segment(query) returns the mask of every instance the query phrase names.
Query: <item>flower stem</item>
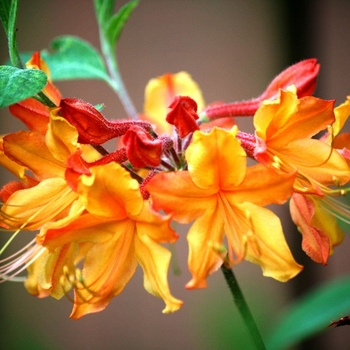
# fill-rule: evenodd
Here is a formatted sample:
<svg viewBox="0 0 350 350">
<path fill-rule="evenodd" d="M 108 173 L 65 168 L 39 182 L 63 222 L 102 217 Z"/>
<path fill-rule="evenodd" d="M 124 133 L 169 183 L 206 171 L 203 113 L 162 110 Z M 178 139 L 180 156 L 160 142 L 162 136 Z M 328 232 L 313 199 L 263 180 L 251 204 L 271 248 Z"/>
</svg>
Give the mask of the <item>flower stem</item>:
<svg viewBox="0 0 350 350">
<path fill-rule="evenodd" d="M 111 80 L 110 85 L 114 91 L 118 94 L 118 96 L 126 112 L 130 118 L 134 120 L 138 120 L 137 112 L 125 86 L 119 71 L 118 64 L 114 54 L 109 46 L 105 45 L 103 52 L 105 59 L 109 72 Z"/>
<path fill-rule="evenodd" d="M 240 288 L 236 278 L 231 268 L 227 267 L 225 263 L 220 267 L 223 273 L 226 281 L 229 287 L 231 293 L 233 297 L 234 302 L 236 305 L 253 340 L 257 349 L 262 350 L 266 350 L 263 340 L 255 322 L 252 314 L 250 310 L 242 292 Z"/>
</svg>

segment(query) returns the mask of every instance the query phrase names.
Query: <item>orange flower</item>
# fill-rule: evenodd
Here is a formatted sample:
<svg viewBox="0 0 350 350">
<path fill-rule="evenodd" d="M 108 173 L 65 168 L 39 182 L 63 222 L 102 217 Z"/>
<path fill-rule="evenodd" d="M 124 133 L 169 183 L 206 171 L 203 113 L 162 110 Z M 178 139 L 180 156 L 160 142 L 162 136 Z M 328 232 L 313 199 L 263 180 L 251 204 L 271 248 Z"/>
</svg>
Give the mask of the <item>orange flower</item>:
<svg viewBox="0 0 350 350">
<path fill-rule="evenodd" d="M 233 127 L 231 131 L 215 128 L 208 134 L 198 131 L 194 133 L 192 142 L 185 153 L 188 164 L 188 171 L 161 173 L 152 178 L 146 188 L 150 192 L 155 210 L 163 210 L 171 215 L 174 220 L 184 223 L 194 222 L 187 236 L 189 244 L 189 268 L 192 274 L 192 280 L 187 284 L 187 288 L 203 288 L 207 286 L 206 278 L 220 267 L 224 258 L 218 253 L 226 235 L 230 260 L 234 265 L 244 259 L 260 265 L 265 276 L 269 276 L 281 281 L 286 281 L 300 272 L 301 268 L 294 260 L 286 243 L 279 219 L 269 210 L 261 207 L 273 203 L 281 203 L 287 200 L 291 194 L 294 175 L 287 174 L 278 175 L 274 170 L 258 165 L 246 168 L 246 155 L 236 138 L 237 128 Z"/>
<path fill-rule="evenodd" d="M 327 101 L 308 96 L 298 99 L 295 89 L 286 91 L 281 90 L 279 98 L 274 101 L 264 101 L 254 116 L 254 125 L 256 129 L 256 135 L 257 145 L 254 156 L 260 163 L 280 169 L 287 172 L 293 172 L 297 170 L 297 177 L 293 189 L 298 192 L 321 194 L 329 185 L 348 183 L 350 176 L 349 168 L 344 159 L 339 153 L 334 151 L 330 145 L 320 140 L 312 139 L 314 135 L 325 129 L 334 122 L 333 101 Z"/>
<path fill-rule="evenodd" d="M 177 239 L 177 235 L 169 226 L 169 217 L 163 217 L 152 211 L 148 202 L 143 200 L 136 180 L 131 179 L 130 174 L 115 162 L 104 166 L 98 166 L 91 168 L 91 176 L 82 175 L 78 187 L 78 193 L 88 212 L 74 220 L 67 220 L 67 226 L 63 222 L 48 223 L 42 230 L 37 240 L 52 252 L 71 243 L 78 244 L 89 243 L 93 245 L 87 252 L 81 274 L 74 283 L 71 275 L 66 278 L 74 284 L 75 292 L 75 302 L 71 317 L 77 319 L 87 314 L 103 310 L 113 297 L 121 293 L 125 286 L 133 275 L 138 264 L 144 269 L 144 287 L 150 293 L 163 299 L 166 304 L 165 313 L 176 311 L 183 304 L 170 294 L 166 276 L 170 260 L 170 252 L 158 243 L 173 242 Z"/>
<path fill-rule="evenodd" d="M 77 149 L 77 141 L 78 135 L 75 129 L 64 119 L 55 115 L 52 110 L 50 121 L 46 135 L 40 131 L 22 131 L 4 136 L 3 144 L 3 156 L 0 164 L 11 169 L 18 169 L 14 172 L 20 178 L 21 182 L 11 182 L 3 187 L 0 193 L 3 204 L 1 210 L 1 226 L 14 231 L 18 234 L 21 230 L 38 230 L 46 223 L 52 221 L 58 221 L 64 218 L 72 218 L 81 214 L 85 209 L 78 196 L 69 186 L 65 179 L 66 161 L 71 153 Z M 60 275 L 63 265 L 74 266 L 76 256 L 67 253 L 67 247 L 57 250 L 54 254 L 50 254 L 33 240 L 22 250 L 10 257 L 11 261 L 0 268 L 0 277 L 7 279 L 12 278 L 28 267 L 28 277 L 25 283 L 28 292 L 39 297 L 44 297 L 50 294 L 55 297 L 64 295 L 59 283 Z M 45 273 L 46 276 L 50 275 L 52 279 L 56 280 L 55 288 L 48 289 L 40 285 L 38 278 L 38 267 L 43 265 L 47 266 Z M 88 158 L 95 151 L 86 147 L 86 154 Z M 66 259 L 70 259 L 70 265 Z"/>
<path fill-rule="evenodd" d="M 294 186 L 295 193 L 292 198 L 290 209 L 293 220 L 303 234 L 302 249 L 316 262 L 326 264 L 329 256 L 334 246 L 341 243 L 344 235 L 338 227 L 335 231 L 336 221 L 331 216 L 329 210 L 325 210 L 324 203 L 329 195 L 340 195 L 341 191 L 328 187 L 346 184 L 350 178 L 350 170 L 344 157 L 332 147 L 332 143 L 325 137 L 319 140 L 311 138 L 332 125 L 336 134 L 344 121 L 338 119 L 334 125 L 335 119 L 333 108 L 333 101 L 326 101 L 309 96 L 298 99 L 292 86 L 288 91 L 281 90 L 279 98 L 275 101 L 265 101 L 254 116 L 254 124 L 256 128 L 257 147 L 254 152 L 254 157 L 261 163 L 286 171 L 297 171 L 297 177 Z M 323 224 L 328 220 L 329 224 Z"/>
</svg>

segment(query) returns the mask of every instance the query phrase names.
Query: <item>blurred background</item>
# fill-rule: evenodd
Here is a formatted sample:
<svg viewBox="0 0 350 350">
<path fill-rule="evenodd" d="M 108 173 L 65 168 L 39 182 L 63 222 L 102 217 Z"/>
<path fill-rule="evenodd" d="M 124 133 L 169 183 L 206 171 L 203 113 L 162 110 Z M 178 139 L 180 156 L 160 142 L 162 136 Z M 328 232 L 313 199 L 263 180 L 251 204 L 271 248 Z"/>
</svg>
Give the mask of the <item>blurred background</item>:
<svg viewBox="0 0 350 350">
<path fill-rule="evenodd" d="M 350 48 L 348 36 L 350 29 L 350 2 L 339 0 L 330 1 L 244 0 L 141 0 L 124 29 L 118 48 L 119 63 L 126 86 L 139 112 L 143 110 L 144 89 L 149 79 L 169 72 L 188 71 L 201 87 L 207 103 L 218 101 L 230 102 L 255 97 L 261 94 L 273 77 L 290 65 L 306 58 L 316 57 L 322 65 L 315 96 L 327 99 L 337 99 L 336 105 L 342 103 L 350 92 Z M 169 276 L 172 294 L 186 302 L 181 310 L 171 315 L 162 315 L 163 302 L 143 291 L 141 270 L 136 274 L 120 296 L 114 298 L 105 311 L 86 316 L 77 322 L 68 318 L 72 305 L 69 300 L 37 299 L 29 295 L 20 283 L 0 284 L 0 301 L 1 313 L 0 344 L 3 349 L 196 349 L 253 349 L 220 271 L 209 278 L 209 288 L 190 292 L 183 287 L 190 278 L 186 265 L 187 250 L 185 230 L 181 229 L 182 234 L 176 247 L 177 257 L 183 273 L 177 277 L 170 269 Z M 288 207 L 278 208 L 278 213 L 282 218 L 287 238 L 296 260 L 305 266 L 304 271 L 292 281 L 284 284 L 263 277 L 259 267 L 245 262 L 234 268 L 235 272 L 263 335 L 267 335 L 281 310 L 293 299 L 322 282 L 349 272 L 349 238 L 337 249 L 326 267 L 313 264 L 300 249 L 301 237 L 290 221 Z M 67 34 L 80 36 L 99 48 L 98 35 L 92 0 L 59 1 L 41 0 L 19 1 L 17 32 L 20 51 L 34 51 L 47 47 L 54 37 Z M 126 117 L 116 96 L 103 82 L 91 80 L 57 83 L 64 97 L 81 98 L 93 104 L 105 103 L 104 115 L 111 119 Z M 292 349 L 346 349 L 350 341 L 350 333 L 347 326 L 327 331 Z M 10 116 L 8 109 L 1 109 L 1 133 L 13 132 L 23 127 Z M 1 63 L 7 60 L 6 37 L 3 31 L 0 35 Z M 252 132 L 251 119 L 238 123 L 242 130 Z M 8 174 L 1 173 L 1 185 L 12 179 Z M 116 0 L 117 9 L 126 2 Z M 339 317 L 348 315 L 350 310 L 345 310 Z M 10 236 L 4 232 L 3 237 Z"/>
</svg>

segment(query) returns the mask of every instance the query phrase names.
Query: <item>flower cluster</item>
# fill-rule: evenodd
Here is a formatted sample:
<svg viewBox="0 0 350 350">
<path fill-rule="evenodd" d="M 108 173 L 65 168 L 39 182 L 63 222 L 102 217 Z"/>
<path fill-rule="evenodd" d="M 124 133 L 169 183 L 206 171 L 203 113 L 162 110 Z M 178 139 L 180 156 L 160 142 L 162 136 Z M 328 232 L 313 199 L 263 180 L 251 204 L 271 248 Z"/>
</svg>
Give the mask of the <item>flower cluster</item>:
<svg viewBox="0 0 350 350">
<path fill-rule="evenodd" d="M 265 206 L 290 202 L 291 216 L 303 236 L 302 249 L 317 263 L 325 264 L 334 247 L 342 242 L 343 234 L 336 219 L 348 217 L 348 208 L 336 198 L 345 195 L 350 178 L 350 135 L 340 133 L 350 111 L 350 99 L 334 109 L 334 102 L 313 97 L 319 66 L 314 58 L 292 65 L 275 78 L 260 97 L 248 101 L 223 104 L 205 105 L 200 89 L 187 73 L 168 74 L 151 80 L 146 88 L 144 110 L 137 120 L 107 120 L 95 106 L 74 98 L 63 98 L 50 80 L 43 91 L 56 107 L 46 107 L 32 97 L 9 107 L 11 114 L 23 122 L 27 128 L 1 137 L 0 164 L 19 178 L 1 188 L 1 227 L 18 235 L 24 230 L 38 232 L 36 238 L 1 267 L 2 280 L 12 278 L 25 269 L 29 271 L 24 285 L 30 293 L 39 297 L 51 296 L 58 299 L 74 290 L 74 304 L 71 317 L 77 319 L 87 314 L 103 310 L 113 297 L 121 293 L 139 265 L 143 268 L 145 290 L 165 301 L 165 313 L 177 311 L 183 303 L 171 294 L 167 277 L 171 253 L 163 244 L 176 242 L 178 235 L 170 226 L 171 220 L 191 225 L 187 237 L 189 247 L 188 266 L 192 276 L 185 288 L 206 288 L 208 276 L 218 270 L 222 264 L 233 266 L 244 260 L 260 265 L 264 275 L 283 282 L 295 277 L 303 268 L 294 259 L 285 239 L 280 218 Z M 253 116 L 255 135 L 239 130 L 234 118 Z M 37 52 L 26 65 L 50 74 L 47 66 Z M 108 151 L 103 144 L 114 139 L 116 148 Z M 256 164 L 248 165 L 247 158 L 255 160 Z"/>
</svg>

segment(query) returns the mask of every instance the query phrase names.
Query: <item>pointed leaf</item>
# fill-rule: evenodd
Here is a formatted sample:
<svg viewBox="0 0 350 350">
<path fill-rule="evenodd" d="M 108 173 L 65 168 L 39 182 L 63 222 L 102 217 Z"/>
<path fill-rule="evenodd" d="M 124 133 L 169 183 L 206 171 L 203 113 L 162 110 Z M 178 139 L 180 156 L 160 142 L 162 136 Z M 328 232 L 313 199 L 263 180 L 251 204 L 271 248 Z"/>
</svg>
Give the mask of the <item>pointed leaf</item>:
<svg viewBox="0 0 350 350">
<path fill-rule="evenodd" d="M 95 11 L 100 27 L 105 28 L 106 25 L 111 17 L 112 16 L 115 5 L 115 0 L 95 0 L 94 3 L 95 7 Z"/>
<path fill-rule="evenodd" d="M 11 0 L 2 0 L 0 8 L 0 18 L 3 24 L 6 34 L 7 36 L 8 32 L 8 27 L 10 12 L 11 4 Z"/>
<path fill-rule="evenodd" d="M 54 53 L 50 53 L 46 50 L 42 52 L 42 56 L 49 66 L 51 73 L 52 80 L 84 79 L 102 79 L 107 81 L 109 80 L 103 60 L 97 50 L 89 43 L 77 37 L 71 36 L 62 36 L 54 39 L 50 46 Z"/>
<path fill-rule="evenodd" d="M 18 1 L 16 0 L 10 1 L 6 0 L 1 1 L 0 12 L 1 20 L 5 29 L 8 41 L 8 47 L 10 59 L 13 65 L 20 68 L 24 68 L 23 64 L 20 57 L 17 46 L 16 33 L 17 27 L 16 29 L 16 24 Z"/>
<path fill-rule="evenodd" d="M 39 70 L 29 69 L 20 69 L 15 67 L 7 66 L 0 66 L 0 107 L 5 107 L 33 96 L 44 88 L 47 82 L 47 77 L 45 73 Z"/>
<path fill-rule="evenodd" d="M 132 12 L 139 2 L 139 0 L 133 0 L 121 7 L 117 14 L 116 14 L 112 17 L 110 19 L 107 25 L 105 34 L 108 38 L 109 44 L 112 47 L 118 42 L 119 38 L 124 27 Z"/>
<path fill-rule="evenodd" d="M 350 300 L 349 296 L 350 288 L 350 277 L 347 277 L 335 280 L 330 283 L 325 284 L 309 293 L 292 305 L 279 322 L 277 328 L 267 342 L 267 349 L 272 350 L 285 349 L 319 332 L 326 330 L 332 320 L 336 320 L 350 313 Z"/>
</svg>

